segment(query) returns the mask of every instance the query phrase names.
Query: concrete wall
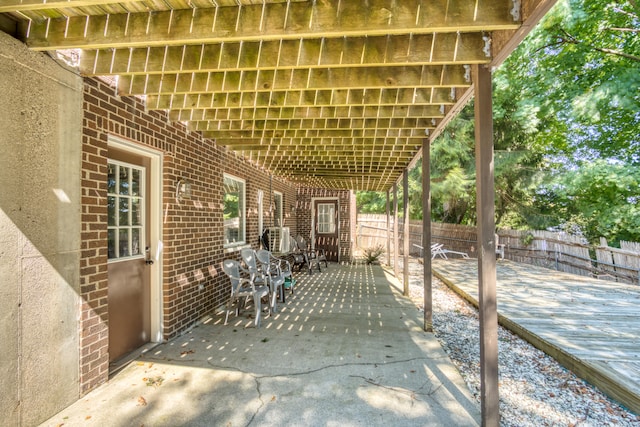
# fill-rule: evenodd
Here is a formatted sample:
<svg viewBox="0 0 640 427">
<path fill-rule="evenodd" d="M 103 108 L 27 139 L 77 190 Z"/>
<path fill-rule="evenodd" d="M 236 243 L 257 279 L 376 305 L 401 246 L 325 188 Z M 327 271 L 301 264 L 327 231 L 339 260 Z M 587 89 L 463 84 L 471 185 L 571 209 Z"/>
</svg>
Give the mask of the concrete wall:
<svg viewBox="0 0 640 427">
<path fill-rule="evenodd" d="M 43 54 L 28 51 L 23 44 L 0 32 L 0 171 L 0 412 L 3 425 L 35 425 L 78 399 L 78 352 L 80 229 L 80 167 L 82 111 L 82 80 Z"/>
</svg>

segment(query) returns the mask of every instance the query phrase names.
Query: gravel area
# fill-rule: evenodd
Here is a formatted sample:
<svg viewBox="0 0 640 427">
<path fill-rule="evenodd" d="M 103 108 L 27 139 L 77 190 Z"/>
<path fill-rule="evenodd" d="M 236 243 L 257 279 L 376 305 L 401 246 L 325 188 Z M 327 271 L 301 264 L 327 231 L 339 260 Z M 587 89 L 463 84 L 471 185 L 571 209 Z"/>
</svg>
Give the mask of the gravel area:
<svg viewBox="0 0 640 427">
<path fill-rule="evenodd" d="M 556 361 L 503 327 L 499 327 L 499 377 L 501 426 L 529 426 L 594 426 L 640 426 L 640 417 L 626 410 L 599 391 L 560 365 Z M 480 402 L 479 331 L 477 310 L 452 291 L 434 276 L 433 283 L 434 310 L 433 321 L 436 336 L 459 370 L 479 406 Z M 410 293 L 418 305 L 422 306 L 423 296 L 422 280 L 424 267 L 413 257 L 410 263 Z"/>
</svg>

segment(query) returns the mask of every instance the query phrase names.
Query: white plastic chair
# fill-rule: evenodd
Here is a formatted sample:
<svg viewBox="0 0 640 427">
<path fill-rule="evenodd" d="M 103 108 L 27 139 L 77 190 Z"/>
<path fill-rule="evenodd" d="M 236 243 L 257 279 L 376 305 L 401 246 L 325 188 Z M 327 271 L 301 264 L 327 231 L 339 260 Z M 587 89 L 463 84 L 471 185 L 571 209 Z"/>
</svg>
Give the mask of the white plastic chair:
<svg viewBox="0 0 640 427">
<path fill-rule="evenodd" d="M 232 311 L 233 304 L 236 303 L 236 317 L 240 312 L 240 306 L 243 305 L 247 298 L 252 297 L 255 310 L 255 318 L 254 322 L 256 327 L 260 327 L 261 319 L 261 298 L 268 295 L 269 291 L 266 286 L 255 286 L 252 276 L 246 277 L 242 277 L 240 263 L 234 260 L 225 260 L 223 263 L 223 271 L 229 277 L 231 284 L 231 293 L 226 308 L 225 325 L 227 324 L 230 311 Z"/>
<path fill-rule="evenodd" d="M 505 245 L 499 243 L 499 238 L 498 234 L 495 234 L 494 237 L 495 237 L 495 241 L 496 255 L 500 255 L 500 259 L 504 259 L 505 249 Z"/>
<path fill-rule="evenodd" d="M 297 247 L 297 251 L 303 255 L 306 266 L 307 265 L 310 276 L 313 271 L 314 266 L 317 267 L 318 271 L 321 272 L 321 268 L 320 263 L 324 262 L 326 267 L 328 266 L 327 261 L 324 250 L 317 251 L 310 248 L 305 239 L 301 235 L 297 235 L 295 239 L 295 243 Z"/>
<path fill-rule="evenodd" d="M 444 259 L 448 259 L 447 254 L 456 254 L 460 256 L 465 259 L 469 259 L 468 254 L 464 252 L 456 251 L 445 249 L 443 244 L 435 243 L 431 245 L 432 260 L 437 256 L 439 256 Z"/>
<path fill-rule="evenodd" d="M 285 301 L 284 292 L 284 284 L 286 275 L 291 276 L 291 268 L 289 262 L 273 256 L 269 251 L 263 249 L 256 252 L 256 256 L 259 263 L 261 271 L 264 273 L 269 285 L 271 293 L 271 301 L 270 306 L 273 313 L 277 312 L 277 300 L 279 294 L 283 303 Z"/>
</svg>

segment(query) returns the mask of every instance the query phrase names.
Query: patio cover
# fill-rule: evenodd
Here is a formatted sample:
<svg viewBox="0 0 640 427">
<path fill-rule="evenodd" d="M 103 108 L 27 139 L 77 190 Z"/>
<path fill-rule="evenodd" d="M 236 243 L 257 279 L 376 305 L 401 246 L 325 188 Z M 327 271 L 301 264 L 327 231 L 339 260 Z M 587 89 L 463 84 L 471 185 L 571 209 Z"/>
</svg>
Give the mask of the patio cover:
<svg viewBox="0 0 640 427">
<path fill-rule="evenodd" d="M 20 37 L 34 50 L 80 49 L 79 70 L 84 76 L 117 76 L 117 91 L 121 95 L 145 96 L 148 109 L 167 110 L 170 120 L 183 122 L 191 130 L 196 130 L 275 174 L 300 184 L 325 188 L 387 191 L 419 154 L 425 137 L 433 139 L 472 96 L 472 65 L 498 66 L 553 4 L 554 0 L 373 0 L 365 1 L 319 0 L 314 1 L 260 0 L 4 0 L 0 5 L 0 29 Z"/>
</svg>

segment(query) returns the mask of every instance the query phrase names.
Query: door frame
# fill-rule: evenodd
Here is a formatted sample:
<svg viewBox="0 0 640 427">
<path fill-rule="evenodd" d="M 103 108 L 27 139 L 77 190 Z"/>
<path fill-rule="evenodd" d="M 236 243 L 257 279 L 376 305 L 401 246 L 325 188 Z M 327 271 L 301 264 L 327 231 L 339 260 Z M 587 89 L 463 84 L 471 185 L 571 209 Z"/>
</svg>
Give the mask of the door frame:
<svg viewBox="0 0 640 427">
<path fill-rule="evenodd" d="M 339 197 L 312 197 L 311 202 L 310 210 L 311 216 L 311 236 L 310 236 L 312 248 L 315 249 L 315 220 L 316 216 L 315 207 L 315 201 L 335 201 L 337 204 L 337 212 L 336 225 L 338 240 L 338 245 L 337 262 L 339 263 L 341 258 L 340 254 L 341 250 L 340 229 L 340 202 Z"/>
<path fill-rule="evenodd" d="M 108 146 L 139 156 L 147 158 L 150 162 L 150 179 L 147 186 L 150 207 L 148 228 L 150 236 L 150 241 L 145 243 L 152 248 L 152 258 L 155 262 L 149 266 L 150 272 L 150 325 L 151 329 L 150 342 L 155 343 L 163 342 L 163 328 L 162 285 L 163 281 L 162 272 L 163 249 L 162 236 L 162 178 L 163 156 L 162 152 L 110 134 L 107 142 Z"/>
</svg>

